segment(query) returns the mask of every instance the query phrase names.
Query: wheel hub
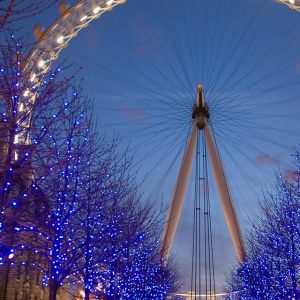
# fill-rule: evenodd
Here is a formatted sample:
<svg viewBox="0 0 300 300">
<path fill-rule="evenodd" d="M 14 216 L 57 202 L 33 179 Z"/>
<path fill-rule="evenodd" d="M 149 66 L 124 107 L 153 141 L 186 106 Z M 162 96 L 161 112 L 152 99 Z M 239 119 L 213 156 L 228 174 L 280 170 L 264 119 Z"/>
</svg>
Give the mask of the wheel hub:
<svg viewBox="0 0 300 300">
<path fill-rule="evenodd" d="M 207 104 L 204 99 L 204 97 L 203 88 L 201 84 L 198 85 L 197 94 L 197 100 L 193 107 L 192 114 L 192 119 L 195 120 L 195 123 L 199 130 L 203 130 L 207 123 L 207 121 L 210 117 L 209 109 Z"/>
</svg>

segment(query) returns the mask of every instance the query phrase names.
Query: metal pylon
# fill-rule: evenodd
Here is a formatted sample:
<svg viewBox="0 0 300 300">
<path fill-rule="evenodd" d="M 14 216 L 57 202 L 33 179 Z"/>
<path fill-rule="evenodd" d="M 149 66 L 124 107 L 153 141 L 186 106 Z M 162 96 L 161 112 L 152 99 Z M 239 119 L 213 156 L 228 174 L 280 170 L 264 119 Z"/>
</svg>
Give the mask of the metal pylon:
<svg viewBox="0 0 300 300">
<path fill-rule="evenodd" d="M 166 262 L 168 260 L 181 214 L 183 205 L 192 168 L 194 156 L 198 130 L 204 130 L 205 134 L 205 141 L 209 156 L 215 182 L 217 187 L 219 198 L 221 202 L 228 229 L 229 230 L 237 258 L 241 263 L 245 258 L 245 249 L 236 211 L 230 190 L 214 137 L 210 123 L 210 118 L 208 106 L 205 102 L 202 85 L 198 85 L 197 96 L 197 100 L 194 106 L 192 116 L 193 120 L 193 125 L 184 154 L 170 206 L 161 242 L 161 252 Z"/>
</svg>

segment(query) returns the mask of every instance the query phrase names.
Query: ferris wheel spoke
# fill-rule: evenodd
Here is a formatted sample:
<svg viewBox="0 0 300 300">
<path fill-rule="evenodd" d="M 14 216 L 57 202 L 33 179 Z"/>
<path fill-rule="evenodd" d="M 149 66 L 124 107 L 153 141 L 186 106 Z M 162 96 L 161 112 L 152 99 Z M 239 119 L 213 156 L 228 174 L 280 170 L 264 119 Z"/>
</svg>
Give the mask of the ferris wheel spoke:
<svg viewBox="0 0 300 300">
<path fill-rule="evenodd" d="M 218 142 L 219 141 L 223 143 L 223 148 L 227 144 L 230 146 L 235 148 L 237 154 L 245 158 L 252 164 L 254 157 L 250 158 L 250 153 L 255 154 L 255 156 L 260 155 L 263 151 L 262 147 L 257 147 L 255 143 L 250 141 L 260 141 L 266 144 L 275 145 L 280 146 L 278 147 L 285 149 L 289 147 L 282 143 L 282 144 L 275 141 L 271 140 L 266 136 L 261 137 L 260 132 L 255 133 L 253 130 L 249 130 L 249 134 L 245 134 L 245 132 L 235 132 L 229 136 L 228 131 L 222 131 L 222 128 L 219 128 L 215 134 L 218 138 Z M 214 128 L 216 127 L 218 126 L 214 126 Z M 251 140 L 248 139 L 251 138 Z M 247 149 L 247 151 L 244 150 Z"/>
<path fill-rule="evenodd" d="M 180 70 L 181 70 L 184 76 L 183 77 L 185 80 L 184 84 L 182 81 L 182 78 L 178 78 L 178 82 L 182 82 L 182 85 L 184 85 L 186 90 L 189 91 L 193 91 L 194 89 L 193 87 L 194 85 L 191 79 L 190 73 L 188 70 L 184 60 L 181 55 L 176 35 L 176 33 L 173 28 L 172 24 L 169 19 L 165 17 L 166 18 L 162 18 L 165 20 L 166 27 L 171 45 L 174 51 L 175 56 L 178 62 Z M 162 3 L 161 8 L 164 12 L 164 16 L 168 16 L 169 5 Z M 174 70 L 174 67 L 172 63 L 168 63 L 169 67 Z M 166 52 L 162 50 L 162 53 Z M 166 58 L 168 57 L 167 55 Z M 191 58 L 193 57 L 192 55 Z"/>
<path fill-rule="evenodd" d="M 223 89 L 236 71 L 240 68 L 241 64 L 233 61 L 236 57 L 235 53 L 236 54 L 243 48 L 245 38 L 250 35 L 252 27 L 253 19 L 259 14 L 263 12 L 263 6 L 258 9 L 252 11 L 251 15 L 247 16 L 247 21 L 243 25 L 238 36 L 234 40 L 232 45 L 229 50 L 223 57 L 220 68 L 223 74 L 223 78 L 222 83 L 219 83 L 219 88 L 217 88 L 217 91 Z M 211 87 L 214 91 L 219 80 L 215 80 L 215 84 Z M 242 51 L 243 55 L 250 49 L 247 48 Z M 227 72 L 229 66 L 231 66 L 229 74 L 225 75 Z M 257 39 L 257 35 L 253 35 L 253 40 Z M 232 67 L 232 65 L 235 66 L 236 67 Z"/>
<path fill-rule="evenodd" d="M 109 67 L 105 65 L 93 63 L 88 70 L 94 73 L 96 72 L 102 74 L 107 79 L 112 80 L 120 86 L 127 88 L 133 88 L 137 91 L 141 91 L 142 95 L 143 94 L 147 93 L 148 97 L 154 97 L 161 102 L 165 104 L 170 100 L 170 96 L 169 98 L 170 93 L 168 90 L 164 90 L 157 82 L 152 80 L 152 84 L 148 85 L 137 80 L 138 77 L 134 79 L 132 78 L 126 78 L 120 73 L 115 70 L 113 70 Z M 98 85 L 94 85 L 94 86 L 90 84 L 91 87 L 95 89 L 95 91 L 101 91 Z M 112 91 L 113 95 L 120 96 L 124 97 L 124 95 Z M 178 98 L 181 95 L 177 94 Z M 106 87 L 103 88 L 106 89 Z"/>
<path fill-rule="evenodd" d="M 148 64 L 150 67 L 154 69 L 163 80 L 159 82 L 158 80 L 153 77 L 152 77 L 139 66 L 134 66 L 130 65 L 126 59 L 116 50 L 115 51 L 111 50 L 110 55 L 114 54 L 115 59 L 132 71 L 134 71 L 139 78 L 140 80 L 144 80 L 152 84 L 153 88 L 155 88 L 160 91 L 161 95 L 170 95 L 175 93 L 175 95 L 179 97 L 177 84 L 165 74 L 154 64 L 151 61 L 144 59 L 144 62 Z M 186 90 L 187 93 L 183 99 L 186 99 L 187 95 L 192 96 L 189 94 L 189 90 Z M 179 74 L 177 72 L 176 78 L 179 78 Z M 173 71 L 176 72 L 176 70 Z"/>
<path fill-rule="evenodd" d="M 240 156 L 245 159 L 252 164 L 253 164 L 253 159 L 248 156 L 248 155 L 244 153 L 243 148 L 240 146 L 236 146 L 236 144 L 231 142 L 227 143 L 227 144 L 222 141 L 222 140 L 218 138 L 218 142 L 221 149 L 222 147 L 222 152 L 224 152 L 230 159 L 235 165 L 237 170 L 239 171 L 239 177 L 243 179 L 243 181 L 247 186 L 249 183 L 249 188 L 253 190 L 255 190 L 257 183 L 247 172 L 246 173 L 240 162 L 240 157 L 237 157 L 233 155 L 228 146 L 229 145 L 234 145 L 239 153 Z M 231 186 L 237 186 L 237 182 L 236 177 L 233 173 L 230 168 L 225 168 L 229 165 L 228 164 L 224 164 L 224 168 L 226 169 L 226 174 L 228 174 L 228 178 L 230 183 L 231 183 Z M 239 198 L 238 196 L 239 201 L 243 201 L 244 198 L 241 194 Z M 269 174 L 265 171 L 267 170 L 262 169 L 262 171 L 266 176 Z M 239 208 L 243 207 L 242 206 L 239 202 Z M 217 139 L 217 135 L 216 133 L 216 137 Z"/>
<path fill-rule="evenodd" d="M 221 73 L 217 72 L 216 71 L 218 61 L 221 55 L 222 50 L 221 52 L 223 42 L 226 41 L 227 35 L 229 31 L 230 33 L 230 26 L 232 26 L 231 21 L 232 23 L 232 18 L 231 18 L 234 13 L 235 6 L 233 5 L 228 5 L 224 2 L 221 3 L 223 4 L 222 11 L 223 11 L 225 16 L 223 19 L 222 31 L 219 34 L 218 42 L 216 46 L 212 48 L 214 49 L 215 47 L 216 51 L 215 56 L 212 63 L 211 71 L 210 80 L 208 78 L 207 85 L 207 91 L 214 90 L 214 88 L 221 77 Z"/>
<path fill-rule="evenodd" d="M 148 171 L 146 176 L 148 176 L 152 172 L 160 165 L 162 160 L 168 155 L 171 157 L 170 154 L 176 153 L 173 156 L 173 158 L 166 169 L 159 181 L 156 185 L 153 190 L 149 195 L 148 199 L 150 200 L 153 196 L 159 193 L 161 193 L 161 189 L 167 180 L 171 171 L 172 171 L 174 167 L 176 162 L 183 151 L 183 147 L 181 143 L 178 143 L 175 147 L 173 146 L 172 145 L 171 150 L 167 149 L 166 150 L 157 161 L 157 163 Z"/>
</svg>

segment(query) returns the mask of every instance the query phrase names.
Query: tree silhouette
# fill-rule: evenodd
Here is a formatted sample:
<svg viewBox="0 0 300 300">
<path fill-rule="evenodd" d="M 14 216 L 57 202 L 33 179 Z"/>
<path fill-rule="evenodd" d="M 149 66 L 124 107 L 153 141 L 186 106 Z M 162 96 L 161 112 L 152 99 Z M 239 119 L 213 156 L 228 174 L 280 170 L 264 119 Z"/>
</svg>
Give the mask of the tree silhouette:
<svg viewBox="0 0 300 300">
<path fill-rule="evenodd" d="M 39 14 L 58 2 L 57 0 L 44 1 L 42 0 L 10 0 L 6 1 L 2 0 L 0 2 L 0 30 L 2 30 L 9 26 L 16 25 L 15 23 L 21 20 L 26 19 Z"/>
</svg>

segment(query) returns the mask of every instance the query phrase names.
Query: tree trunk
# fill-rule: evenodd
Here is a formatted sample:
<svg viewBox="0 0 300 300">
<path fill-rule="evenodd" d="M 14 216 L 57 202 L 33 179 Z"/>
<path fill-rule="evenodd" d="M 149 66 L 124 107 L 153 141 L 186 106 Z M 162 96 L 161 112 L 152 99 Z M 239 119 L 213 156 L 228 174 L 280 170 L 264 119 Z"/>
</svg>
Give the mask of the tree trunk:
<svg viewBox="0 0 300 300">
<path fill-rule="evenodd" d="M 49 285 L 49 298 L 47 299 L 52 300 L 56 300 L 57 293 L 59 288 L 59 282 L 58 284 L 57 280 L 53 279 L 54 280 L 50 280 Z"/>
<path fill-rule="evenodd" d="M 89 300 L 90 290 L 86 288 L 85 291 L 85 295 L 84 299 L 87 300 Z"/>
</svg>

